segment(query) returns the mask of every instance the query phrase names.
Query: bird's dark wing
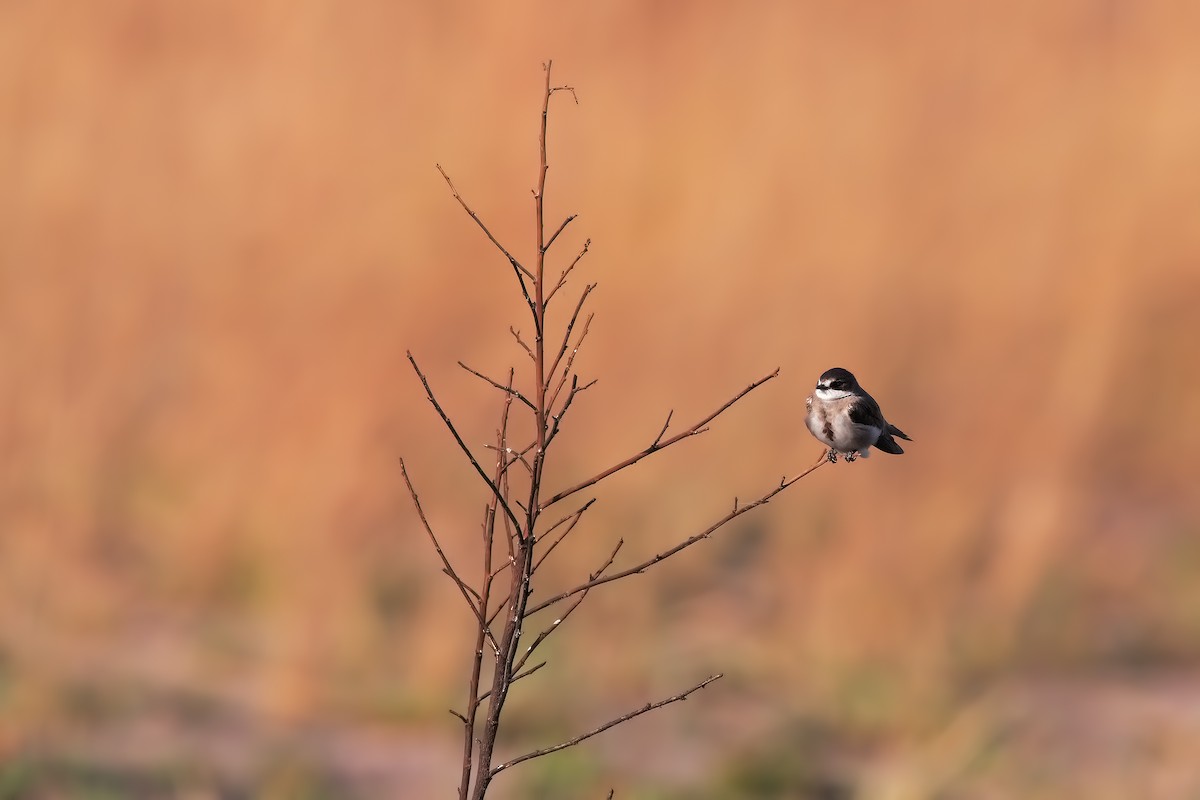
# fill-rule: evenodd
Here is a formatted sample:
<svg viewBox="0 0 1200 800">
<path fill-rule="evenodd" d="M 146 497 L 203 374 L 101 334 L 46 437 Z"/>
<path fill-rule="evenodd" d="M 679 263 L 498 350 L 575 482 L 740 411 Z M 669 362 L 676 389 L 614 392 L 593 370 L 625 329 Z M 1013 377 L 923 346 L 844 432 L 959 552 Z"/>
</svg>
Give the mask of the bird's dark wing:
<svg viewBox="0 0 1200 800">
<path fill-rule="evenodd" d="M 907 441 L 913 441 L 910 437 L 894 425 L 889 424 L 886 433 L 898 437 Z"/>
<path fill-rule="evenodd" d="M 848 409 L 849 418 L 856 424 L 869 426 L 881 429 L 886 431 L 888 424 L 884 419 L 878 404 L 870 395 L 863 394 L 855 399 Z"/>
</svg>

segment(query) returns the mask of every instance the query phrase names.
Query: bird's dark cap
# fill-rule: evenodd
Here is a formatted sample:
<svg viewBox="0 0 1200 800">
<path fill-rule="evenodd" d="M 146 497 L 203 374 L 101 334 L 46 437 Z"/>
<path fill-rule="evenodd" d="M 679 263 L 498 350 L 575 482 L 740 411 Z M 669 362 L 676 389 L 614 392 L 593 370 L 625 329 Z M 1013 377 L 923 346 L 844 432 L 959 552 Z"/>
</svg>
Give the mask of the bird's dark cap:
<svg viewBox="0 0 1200 800">
<path fill-rule="evenodd" d="M 828 383 L 838 380 L 847 381 L 857 383 L 853 374 L 844 368 L 836 367 L 828 370 L 820 376 L 819 382 Z"/>
</svg>

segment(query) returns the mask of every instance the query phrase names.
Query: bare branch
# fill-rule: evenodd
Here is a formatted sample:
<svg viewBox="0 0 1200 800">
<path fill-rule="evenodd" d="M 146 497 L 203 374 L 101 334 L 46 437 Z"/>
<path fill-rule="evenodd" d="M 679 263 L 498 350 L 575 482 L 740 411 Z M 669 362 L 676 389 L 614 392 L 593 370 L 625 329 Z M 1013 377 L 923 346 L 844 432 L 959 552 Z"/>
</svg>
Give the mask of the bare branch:
<svg viewBox="0 0 1200 800">
<path fill-rule="evenodd" d="M 538 139 L 539 169 L 532 194 L 535 247 L 528 267 L 521 264 L 493 234 L 460 193 L 440 163 L 436 166 L 457 202 L 509 262 L 531 316 L 536 336 L 526 341 L 513 325 L 508 331 L 529 358 L 531 375 L 521 381 L 528 395 L 514 387 L 513 370 L 504 383 L 458 361 L 460 367 L 503 393 L 503 411 L 495 437 L 482 446 L 495 453 L 495 461 L 483 466 L 489 456 L 472 453 L 411 353 L 407 356 L 429 400 L 463 454 L 491 492 L 484 503 L 478 585 L 468 586 L 447 558 L 425 514 L 402 459 L 401 468 L 420 519 L 447 573 L 476 617 L 477 625 L 465 709 L 449 711 L 462 724 L 463 741 L 459 800 L 484 800 L 494 776 L 514 765 L 570 747 L 650 711 L 683 700 L 722 676 L 717 674 L 674 696 L 645 704 L 565 741 L 495 764 L 494 753 L 511 686 L 547 666 L 545 659 L 529 666 L 540 647 L 578 609 L 594 587 L 638 574 L 705 538 L 744 513 L 764 503 L 824 463 L 823 459 L 795 478 L 784 480 L 748 505 L 734 498 L 732 510 L 709 528 L 632 567 L 611 574 L 625 540 L 619 539 L 604 562 L 578 585 L 534 605 L 533 576 L 578 526 L 595 497 L 548 526 L 542 515 L 552 505 L 582 491 L 659 450 L 706 431 L 710 423 L 753 390 L 779 375 L 779 370 L 750 384 L 692 427 L 672 431 L 673 411 L 646 449 L 547 499 L 547 454 L 577 396 L 596 383 L 582 380 L 573 365 L 589 334 L 593 315 L 586 305 L 597 284 L 585 284 L 562 330 L 548 331 L 548 308 L 590 250 L 590 238 L 555 280 L 546 278 L 548 252 L 577 217 L 571 213 L 555 228 L 547 229 L 548 114 L 553 94 L 566 91 L 579 103 L 574 87 L 551 83 L 551 62 L 546 62 Z M 509 439 L 510 409 L 529 414 L 519 441 L 533 441 L 515 449 Z M 532 614 L 551 608 L 555 620 L 544 619 L 532 628 Z M 485 656 L 488 676 L 483 677 Z"/>
<path fill-rule="evenodd" d="M 684 439 L 704 432 L 710 422 L 755 389 L 778 376 L 780 371 L 778 367 L 775 371 L 755 381 L 735 395 L 715 411 L 687 429 L 664 441 L 657 440 L 644 450 L 593 476 L 574 486 L 560 492 L 540 505 L 544 509 L 581 490 L 595 484 L 613 474 L 634 464 L 653 453 L 664 449 Z"/>
<path fill-rule="evenodd" d="M 739 506 L 735 504 L 734 509 L 701 533 L 696 534 L 670 548 L 635 566 L 618 572 L 594 578 L 576 587 L 539 603 L 528 610 L 529 615 L 535 613 L 576 594 L 587 591 L 596 586 L 637 574 L 702 540 L 710 537 L 713 533 L 739 516 L 759 506 L 764 505 L 781 492 L 826 463 L 822 454 L 822 459 L 798 475 L 790 479 L 782 479 L 780 484 L 751 503 Z"/>
<path fill-rule="evenodd" d="M 479 593 L 474 588 L 469 585 L 464 584 L 465 590 L 470 593 L 477 603 L 480 603 L 479 608 L 483 608 L 481 601 L 482 599 Z M 450 575 L 450 571 L 444 568 L 443 572 Z M 452 574 L 451 577 L 455 577 Z"/>
<path fill-rule="evenodd" d="M 519 400 L 532 410 L 534 408 L 533 403 L 526 398 L 522 393 L 508 386 L 502 384 L 479 372 L 468 366 L 463 361 L 457 361 L 458 365 L 468 372 L 480 378 L 494 387 L 506 392 L 512 396 Z"/>
<path fill-rule="evenodd" d="M 576 105 L 580 104 L 579 103 L 575 88 L 571 86 L 564 85 L 564 86 L 551 87 L 550 92 L 552 95 L 554 92 L 565 91 L 570 93 L 574 99 Z"/>
<path fill-rule="evenodd" d="M 513 667 L 514 671 L 519 671 L 538 646 L 565 622 L 574 611 L 588 595 L 588 590 L 581 592 L 575 602 L 570 605 L 564 613 L 540 633 Z M 589 581 L 593 580 L 603 574 L 613 562 L 624 543 L 624 539 L 619 539 L 616 545 L 604 564 L 597 570 L 589 575 Z"/>
<path fill-rule="evenodd" d="M 564 532 L 548 546 L 533 567 L 534 573 L 558 545 L 574 528 L 584 513 L 596 502 L 596 498 L 592 498 L 577 510 L 565 516 L 540 535 L 540 540 L 544 540 L 548 536 L 556 529 L 569 520 L 570 523 Z"/>
<path fill-rule="evenodd" d="M 582 249 L 576 256 L 572 262 L 561 274 L 555 286 L 549 293 L 546 298 L 547 305 L 550 301 L 565 284 L 568 276 L 589 250 L 591 242 L 590 238 L 585 241 Z"/>
<path fill-rule="evenodd" d="M 656 709 L 675 702 L 686 700 L 688 696 L 724 676 L 719 673 L 709 677 L 698 684 L 678 694 L 660 701 L 650 703 L 607 722 L 592 730 L 555 745 L 524 754 L 492 768 L 491 772 L 493 776 L 504 770 L 524 761 L 543 756 L 574 746 L 613 727 Z"/>
<path fill-rule="evenodd" d="M 593 283 L 587 285 L 581 295 L 566 327 L 559 350 L 547 372 L 547 376 L 553 376 L 556 372 L 559 365 L 570 344 L 571 335 L 583 307 L 590 293 L 596 288 L 597 284 Z M 572 352 L 572 361 L 591 321 L 592 315 L 588 316 L 584 331 Z M 569 361 L 566 371 L 569 371 Z M 553 400 L 548 405 L 553 406 Z"/>
<path fill-rule="evenodd" d="M 543 661 L 527 669 L 514 675 L 510 680 L 510 684 L 527 677 L 535 673 L 546 665 L 549 662 Z M 480 696 L 479 701 L 481 704 L 491 693 L 489 690 Z"/>
<path fill-rule="evenodd" d="M 421 505 L 418 494 L 407 472 L 403 458 L 400 458 L 400 465 L 403 478 L 410 492 L 413 504 L 424 527 L 444 567 L 443 571 L 450 577 L 459 589 L 463 597 L 480 627 L 485 631 L 488 638 L 493 638 L 484 618 L 484 613 L 472 598 L 472 594 L 478 596 L 459 576 L 449 561 L 430 525 Z"/>
<path fill-rule="evenodd" d="M 473 765 L 476 719 L 480 704 L 479 699 L 484 642 L 491 637 L 492 652 L 497 655 L 500 649 L 497 642 L 491 636 L 490 619 L 477 626 L 475 646 L 471 656 L 471 673 L 468 683 L 467 715 L 458 715 L 463 723 L 463 742 L 459 799 L 465 800 L 469 792 Z M 493 492 L 486 504 L 481 532 L 482 536 L 482 559 L 481 570 L 483 578 L 479 601 L 481 616 L 487 616 L 494 577 L 492 564 L 498 496 Z M 510 368 L 499 425 L 496 434 L 496 446 L 499 451 L 506 447 L 509 418 L 513 396 L 511 390 L 515 370 Z M 497 485 L 507 489 L 507 470 L 506 459 L 502 454 L 497 460 L 493 481 Z"/>
<path fill-rule="evenodd" d="M 548 239 L 543 248 L 543 252 L 547 252 L 557 238 L 567 226 L 571 222 L 578 216 L 573 214 L 568 216 L 554 233 Z"/>
<path fill-rule="evenodd" d="M 659 433 L 655 438 L 653 445 L 658 446 L 661 442 L 664 435 L 669 427 L 673 414 L 673 409 L 669 411 L 662 428 Z"/>
<path fill-rule="evenodd" d="M 553 423 L 549 434 L 547 438 L 547 446 L 557 435 L 561 426 L 561 422 L 576 396 L 580 393 L 590 388 L 597 383 L 596 378 L 582 386 L 578 386 L 578 375 L 572 376 L 572 384 L 567 397 L 562 407 L 557 414 L 552 414 Z M 557 397 L 557 389 L 555 394 Z"/>
<path fill-rule="evenodd" d="M 426 378 L 409 350 L 407 357 L 425 389 L 427 397 L 478 474 L 485 481 L 520 535 L 521 526 L 498 486 L 485 472 L 474 455 L 466 445 L 453 424 L 437 400 Z"/>
<path fill-rule="evenodd" d="M 501 613 L 507 609 L 511 599 L 511 590 L 510 592 L 501 604 L 497 606 L 495 610 L 488 616 L 487 623 L 490 627 L 494 623 L 496 619 Z M 515 568 L 516 564 L 514 563 L 510 565 Z"/>
<path fill-rule="evenodd" d="M 543 661 L 525 670 L 514 675 L 510 682 L 515 682 L 531 675 L 535 673 L 547 664 L 549 662 Z"/>
<path fill-rule="evenodd" d="M 533 274 L 516 260 L 490 231 L 480 218 L 463 199 L 446 172 L 440 164 L 435 164 L 436 167 L 443 177 L 451 190 L 453 196 L 483 231 L 491 242 L 497 247 L 508 260 L 517 273 L 527 300 L 528 294 L 521 275 L 533 279 Z"/>
<path fill-rule="evenodd" d="M 504 466 L 506 470 L 514 464 L 520 462 L 531 475 L 532 473 L 532 466 L 525 457 L 536 445 L 536 441 L 519 450 L 515 450 L 510 447 L 505 448 L 504 454 L 506 461 Z M 496 449 L 494 445 L 484 444 L 485 448 L 492 449 Z"/>
<path fill-rule="evenodd" d="M 509 326 L 509 331 L 516 341 L 524 350 L 531 360 L 534 359 L 534 353 L 527 343 L 522 339 L 519 332 L 513 326 Z"/>
</svg>

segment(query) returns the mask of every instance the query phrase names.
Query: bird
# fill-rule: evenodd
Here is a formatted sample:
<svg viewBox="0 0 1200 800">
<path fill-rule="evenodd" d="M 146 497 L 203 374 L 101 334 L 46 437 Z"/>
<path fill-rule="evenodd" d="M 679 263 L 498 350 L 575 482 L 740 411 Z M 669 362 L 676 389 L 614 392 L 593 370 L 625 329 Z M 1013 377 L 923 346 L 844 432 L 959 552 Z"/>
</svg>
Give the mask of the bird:
<svg viewBox="0 0 1200 800">
<path fill-rule="evenodd" d="M 891 454 L 903 454 L 903 450 L 893 437 L 913 441 L 903 431 L 886 421 L 876 400 L 861 387 L 853 374 L 844 368 L 836 367 L 825 371 L 819 378 L 813 393 L 806 401 L 806 425 L 814 437 L 829 448 L 825 458 L 832 463 L 836 463 L 838 454 L 842 454 L 847 462 L 852 462 L 860 455 L 866 459 L 872 446 Z"/>
</svg>

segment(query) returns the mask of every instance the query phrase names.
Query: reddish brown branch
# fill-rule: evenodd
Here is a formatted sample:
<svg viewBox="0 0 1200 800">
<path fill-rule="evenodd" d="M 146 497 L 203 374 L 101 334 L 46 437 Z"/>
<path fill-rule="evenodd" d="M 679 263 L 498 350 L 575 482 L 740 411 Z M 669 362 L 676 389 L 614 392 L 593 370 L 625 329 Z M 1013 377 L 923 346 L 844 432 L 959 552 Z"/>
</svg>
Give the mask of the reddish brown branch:
<svg viewBox="0 0 1200 800">
<path fill-rule="evenodd" d="M 633 567 L 611 574 L 597 577 L 548 599 L 533 606 L 527 613 L 533 614 L 574 595 L 589 590 L 593 587 L 644 572 L 648 568 L 709 537 L 715 532 L 734 519 L 751 510 L 767 503 L 777 495 L 822 465 L 826 461 L 822 460 L 791 479 L 782 479 L 780 484 L 749 504 L 738 506 L 735 501 L 733 510 L 703 531 L 688 538 L 674 546 Z"/>
<path fill-rule="evenodd" d="M 471 661 L 472 667 L 468 687 L 467 715 L 459 715 L 464 725 L 461 773 L 459 792 L 460 800 L 467 798 L 470 789 L 476 717 L 480 704 L 480 684 L 485 636 L 490 639 L 494 653 L 499 653 L 499 647 L 492 636 L 490 628 L 492 620 L 488 619 L 479 626 Z M 480 615 L 487 617 L 493 580 L 492 561 L 498 496 L 493 492 L 485 508 L 482 530 L 482 584 L 479 600 Z M 492 480 L 497 486 L 506 487 L 507 464 L 503 453 L 506 449 L 508 425 L 513 395 L 511 391 L 515 371 L 510 368 L 496 441 L 496 448 L 500 453 Z"/>
<path fill-rule="evenodd" d="M 466 456 L 477 473 L 487 484 L 497 501 L 518 531 L 518 535 L 522 536 L 520 524 L 497 484 L 491 480 L 462 438 L 451 420 L 437 400 L 424 373 L 420 369 L 409 350 L 407 357 L 424 388 L 427 397 L 450 432 L 461 450 Z"/>
<path fill-rule="evenodd" d="M 547 438 L 547 447 L 558 434 L 562 421 L 577 395 L 591 387 L 597 382 L 596 378 L 581 387 L 578 383 L 578 376 L 572 376 L 571 386 L 566 399 L 558 412 L 551 415 L 553 420 L 550 432 Z M 556 388 L 555 397 L 557 397 L 558 392 Z"/>
<path fill-rule="evenodd" d="M 493 776 L 504 770 L 524 761 L 543 756 L 574 746 L 613 727 L 668 704 L 686 700 L 688 696 L 722 677 L 719 672 L 681 693 L 657 702 L 652 702 L 609 721 L 592 730 L 555 745 L 530 752 L 495 766 L 491 772 Z"/>
<path fill-rule="evenodd" d="M 564 613 L 540 633 L 519 660 L 514 664 L 513 671 L 519 671 L 540 644 L 564 623 L 588 595 L 588 590 L 579 594 L 575 602 L 570 605 Z M 624 543 L 624 539 L 620 539 L 605 562 L 599 569 L 589 575 L 589 580 L 593 580 L 604 573 L 613 562 Z"/>
<path fill-rule="evenodd" d="M 531 279 L 535 276 L 519 262 L 496 238 L 490 231 L 485 224 L 461 196 L 448 175 L 439 163 L 436 167 L 443 177 L 451 190 L 453 196 L 481 229 L 492 243 L 508 260 L 516 272 L 522 285 L 522 289 L 528 300 L 528 294 L 525 288 L 522 275 Z"/>
<path fill-rule="evenodd" d="M 484 374 L 468 366 L 462 361 L 457 361 L 458 365 L 466 371 L 478 377 L 492 386 L 509 394 L 519 400 L 528 407 L 532 409 L 533 405 L 521 392 L 498 382 Z"/>
<path fill-rule="evenodd" d="M 509 683 L 514 683 L 531 675 L 547 665 L 548 661 L 542 661 L 527 669 L 514 675 Z M 480 696 L 480 702 L 485 700 L 490 696 L 491 692 L 489 691 Z"/>
<path fill-rule="evenodd" d="M 584 513 L 596 502 L 596 498 L 592 498 L 577 510 L 565 516 L 540 535 L 539 540 L 543 541 L 559 527 L 569 521 L 569 524 L 562 534 L 545 549 L 533 567 L 535 572 L 558 545 L 575 527 Z"/>
<path fill-rule="evenodd" d="M 554 242 L 567 226 L 572 221 L 577 218 L 577 215 L 573 214 L 568 216 L 554 233 L 548 239 L 543 249 L 543 252 L 547 252 Z"/>
<path fill-rule="evenodd" d="M 551 85 L 551 64 L 547 61 L 538 138 L 539 168 L 533 195 L 535 224 L 534 260 L 526 268 L 497 239 L 461 195 L 444 169 L 437 167 L 458 203 L 510 263 L 531 316 L 535 334 L 527 342 L 512 325 L 508 330 L 530 360 L 532 388 L 523 380 L 527 395 L 515 389 L 512 370 L 504 383 L 459 362 L 459 366 L 504 393 L 504 406 L 495 440 L 483 446 L 495 452 L 496 462 L 486 471 L 437 399 L 428 380 L 410 352 L 407 357 L 434 408 L 467 460 L 489 488 L 481 532 L 483 550 L 478 588 L 467 585 L 451 565 L 427 519 L 402 460 L 401 467 L 416 509 L 445 569 L 476 616 L 477 628 L 465 711 L 450 710 L 463 725 L 463 757 L 459 799 L 484 800 L 493 776 L 520 762 L 565 749 L 649 711 L 680 701 L 722 676 L 715 675 L 681 693 L 628 712 L 578 736 L 493 766 L 493 755 L 506 701 L 512 685 L 545 667 L 545 660 L 528 667 L 536 651 L 579 607 L 594 587 L 636 574 L 698 542 L 742 514 L 762 504 L 819 466 L 822 461 L 745 506 L 734 500 L 733 510 L 706 530 L 633 567 L 609 574 L 625 540 L 619 540 L 602 565 L 579 585 L 532 606 L 532 576 L 576 528 L 594 499 L 546 527 L 540 515 L 550 506 L 671 445 L 705 431 L 710 423 L 753 390 L 780 374 L 778 370 L 754 382 L 691 427 L 669 436 L 673 412 L 648 447 L 615 465 L 543 501 L 547 453 L 576 397 L 596 382 L 581 382 L 573 364 L 589 333 L 593 314 L 582 314 L 595 284 L 586 284 L 559 338 L 557 332 L 547 338 L 547 305 L 565 285 L 591 246 L 590 238 L 553 283 L 546 281 L 546 255 L 577 216 L 571 213 L 551 232 L 546 229 L 548 156 L 548 110 L 554 92 L 569 92 L 578 104 L 573 87 Z M 533 431 L 528 446 L 514 450 L 508 439 L 509 414 L 515 400 L 528 410 Z M 523 636 L 532 614 L 569 599 L 556 619 L 533 636 Z M 490 685 L 484 686 L 484 658 L 490 645 Z M 507 554 L 497 550 L 496 535 L 504 535 Z M 507 591 L 495 579 L 507 573 Z M 515 480 L 510 472 L 519 462 Z"/>
<path fill-rule="evenodd" d="M 587 285 L 581 295 L 566 327 L 559 350 L 546 373 L 551 376 L 556 374 L 560 362 L 570 346 L 572 332 L 584 305 L 591 292 L 596 288 L 597 284 L 593 283 Z M 572 361 L 590 325 L 592 315 L 588 316 L 584 330 L 571 355 Z M 569 371 L 570 360 L 563 376 Z M 553 406 L 553 400 L 550 401 L 549 406 Z"/>
<path fill-rule="evenodd" d="M 568 276 L 580 261 L 589 251 L 591 240 L 587 238 L 582 248 L 568 267 L 564 269 L 554 287 L 547 296 L 546 300 L 547 304 L 565 284 Z"/>
<path fill-rule="evenodd" d="M 509 330 L 510 334 L 514 337 L 515 341 L 522 347 L 531 360 L 534 358 L 534 353 L 527 343 L 520 337 L 520 332 L 510 325 Z"/>
<path fill-rule="evenodd" d="M 400 465 L 403 478 L 409 490 L 412 501 L 421 522 L 443 565 L 443 572 L 449 576 L 458 588 L 481 629 L 487 632 L 489 639 L 492 635 L 485 621 L 484 613 L 472 598 L 472 594 L 478 595 L 460 577 L 448 559 L 437 538 L 425 514 L 414 486 L 407 472 L 403 458 L 400 458 Z"/>
<path fill-rule="evenodd" d="M 661 435 L 644 450 L 593 476 L 567 489 L 561 491 L 543 503 L 541 507 L 544 509 L 581 490 L 595 484 L 611 475 L 636 463 L 655 452 L 662 450 L 680 441 L 705 431 L 707 424 L 755 389 L 778 376 L 780 371 L 777 367 L 776 370 L 751 384 L 739 392 L 715 411 L 685 430 L 666 440 L 661 440 Z"/>
</svg>

